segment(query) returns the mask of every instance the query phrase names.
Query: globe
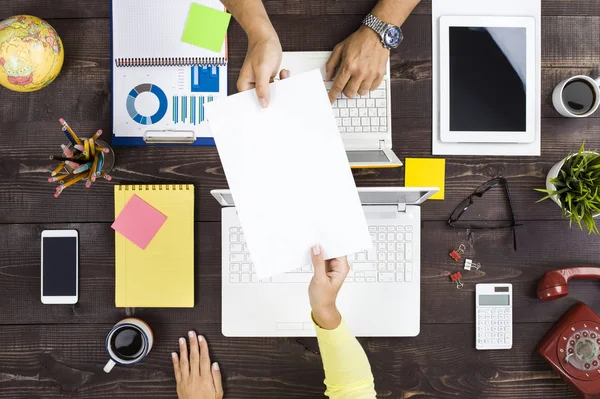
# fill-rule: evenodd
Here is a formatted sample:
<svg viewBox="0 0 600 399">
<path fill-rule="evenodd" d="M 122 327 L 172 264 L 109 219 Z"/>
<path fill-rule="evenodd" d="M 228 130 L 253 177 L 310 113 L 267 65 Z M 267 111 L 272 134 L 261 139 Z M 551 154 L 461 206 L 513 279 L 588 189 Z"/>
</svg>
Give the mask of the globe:
<svg viewBox="0 0 600 399">
<path fill-rule="evenodd" d="M 58 75 L 62 67 L 64 59 L 64 54 L 62 42 L 54 28 L 42 19 L 27 15 L 17 15 L 0 22 L 0 85 L 12 90 L 20 92 L 30 92 L 42 89 L 51 83 Z"/>
</svg>

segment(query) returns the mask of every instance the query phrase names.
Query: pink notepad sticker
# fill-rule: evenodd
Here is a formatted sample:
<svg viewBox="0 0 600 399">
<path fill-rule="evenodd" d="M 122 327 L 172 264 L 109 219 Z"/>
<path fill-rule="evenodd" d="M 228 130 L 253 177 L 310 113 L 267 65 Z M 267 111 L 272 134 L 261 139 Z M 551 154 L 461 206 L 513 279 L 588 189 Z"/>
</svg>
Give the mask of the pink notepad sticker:
<svg viewBox="0 0 600 399">
<path fill-rule="evenodd" d="M 114 222 L 111 227 L 136 245 L 145 250 L 149 244 L 165 222 L 167 217 L 163 214 L 136 195 L 133 195 Z"/>
</svg>

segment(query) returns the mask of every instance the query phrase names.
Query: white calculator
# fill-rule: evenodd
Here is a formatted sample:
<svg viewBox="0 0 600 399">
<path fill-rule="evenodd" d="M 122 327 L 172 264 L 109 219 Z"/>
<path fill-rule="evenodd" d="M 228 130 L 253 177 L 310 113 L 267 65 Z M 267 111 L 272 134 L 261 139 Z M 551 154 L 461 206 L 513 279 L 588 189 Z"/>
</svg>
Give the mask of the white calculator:
<svg viewBox="0 0 600 399">
<path fill-rule="evenodd" d="M 476 349 L 481 350 L 504 349 L 512 349 L 512 284 L 476 284 Z"/>
</svg>

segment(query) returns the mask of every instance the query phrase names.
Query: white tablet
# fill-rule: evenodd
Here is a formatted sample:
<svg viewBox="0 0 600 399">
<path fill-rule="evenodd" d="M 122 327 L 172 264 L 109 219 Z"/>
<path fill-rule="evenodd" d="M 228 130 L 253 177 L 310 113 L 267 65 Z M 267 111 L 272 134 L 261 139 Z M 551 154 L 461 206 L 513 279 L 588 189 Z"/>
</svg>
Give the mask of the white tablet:
<svg viewBox="0 0 600 399">
<path fill-rule="evenodd" d="M 444 142 L 532 143 L 535 138 L 536 91 L 535 56 L 535 21 L 532 17 L 441 16 L 440 21 L 440 139 Z"/>
</svg>

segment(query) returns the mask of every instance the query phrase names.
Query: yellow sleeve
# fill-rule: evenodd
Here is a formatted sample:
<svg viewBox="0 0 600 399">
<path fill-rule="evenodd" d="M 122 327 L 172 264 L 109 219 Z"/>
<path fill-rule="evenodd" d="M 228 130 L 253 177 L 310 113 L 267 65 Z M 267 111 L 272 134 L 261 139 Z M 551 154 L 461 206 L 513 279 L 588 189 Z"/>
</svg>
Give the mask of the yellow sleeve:
<svg viewBox="0 0 600 399">
<path fill-rule="evenodd" d="M 362 347 L 342 319 L 341 323 L 335 330 L 326 330 L 321 328 L 315 323 L 316 331 L 325 374 L 326 396 L 332 399 L 372 399 L 377 397 L 374 387 L 374 381 L 368 359 Z"/>
</svg>

